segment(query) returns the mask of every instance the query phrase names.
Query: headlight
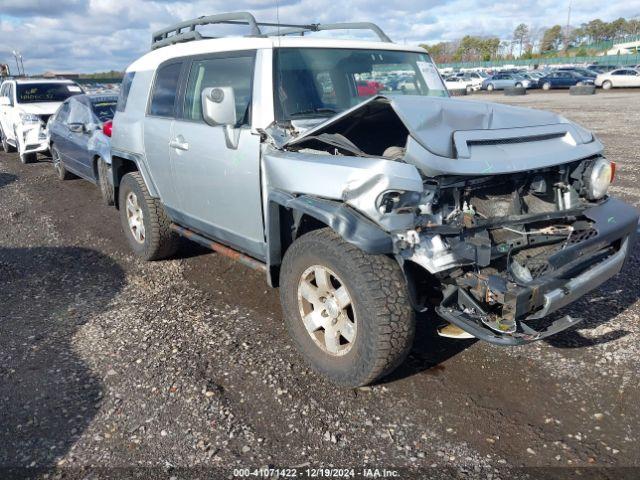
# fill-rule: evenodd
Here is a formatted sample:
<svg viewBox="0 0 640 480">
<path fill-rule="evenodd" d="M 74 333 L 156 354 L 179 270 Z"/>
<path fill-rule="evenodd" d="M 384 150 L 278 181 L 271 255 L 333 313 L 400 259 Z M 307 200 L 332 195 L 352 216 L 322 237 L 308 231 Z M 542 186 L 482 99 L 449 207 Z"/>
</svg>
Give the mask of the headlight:
<svg viewBox="0 0 640 480">
<path fill-rule="evenodd" d="M 40 118 L 37 115 L 29 113 L 20 113 L 20 118 L 23 123 L 36 123 L 40 122 Z"/>
<path fill-rule="evenodd" d="M 615 171 L 615 163 L 609 161 L 603 158 L 599 158 L 585 171 L 584 178 L 586 195 L 589 200 L 597 200 L 603 198 L 606 194 L 609 187 L 613 179 Z"/>
</svg>

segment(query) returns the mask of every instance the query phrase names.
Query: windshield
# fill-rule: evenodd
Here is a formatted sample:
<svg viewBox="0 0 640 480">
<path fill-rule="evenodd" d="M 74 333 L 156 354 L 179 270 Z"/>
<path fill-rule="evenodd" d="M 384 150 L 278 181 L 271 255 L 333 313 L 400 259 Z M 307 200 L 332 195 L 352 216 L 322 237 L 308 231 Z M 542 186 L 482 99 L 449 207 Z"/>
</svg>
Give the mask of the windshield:
<svg viewBox="0 0 640 480">
<path fill-rule="evenodd" d="M 92 103 L 92 109 L 94 113 L 100 122 L 103 123 L 109 120 L 112 120 L 115 114 L 116 106 L 117 102 L 115 100 L 111 101 L 104 101 Z"/>
<path fill-rule="evenodd" d="M 435 67 L 427 53 L 380 50 L 307 48 L 280 48 L 275 51 L 274 67 L 276 87 L 275 92 L 276 117 L 280 120 L 286 120 L 324 116 L 332 116 L 356 105 L 367 98 L 380 94 L 394 94 L 447 97 L 448 93 Z"/>
<path fill-rule="evenodd" d="M 16 89 L 18 103 L 60 102 L 61 102 L 74 95 L 83 93 L 79 86 L 73 84 L 61 83 L 28 83 L 26 84 L 18 84 Z"/>
</svg>

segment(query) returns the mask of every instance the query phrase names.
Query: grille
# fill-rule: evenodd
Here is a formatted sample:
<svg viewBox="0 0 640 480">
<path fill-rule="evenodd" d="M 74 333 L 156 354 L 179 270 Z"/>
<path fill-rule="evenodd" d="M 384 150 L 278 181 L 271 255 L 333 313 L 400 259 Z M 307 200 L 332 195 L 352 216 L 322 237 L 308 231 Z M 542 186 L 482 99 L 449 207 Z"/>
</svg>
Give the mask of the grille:
<svg viewBox="0 0 640 480">
<path fill-rule="evenodd" d="M 553 134 L 548 134 L 532 136 L 514 137 L 510 138 L 496 139 L 468 140 L 467 143 L 468 146 L 499 145 L 510 144 L 534 142 L 547 140 L 564 137 L 566 133 L 551 133 Z"/>
</svg>

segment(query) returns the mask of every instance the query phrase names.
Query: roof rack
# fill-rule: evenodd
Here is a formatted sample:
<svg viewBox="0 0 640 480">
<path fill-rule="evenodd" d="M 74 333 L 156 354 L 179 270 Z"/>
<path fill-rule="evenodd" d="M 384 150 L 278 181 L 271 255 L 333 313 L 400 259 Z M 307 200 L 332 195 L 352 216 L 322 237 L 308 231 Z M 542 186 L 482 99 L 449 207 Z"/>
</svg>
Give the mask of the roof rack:
<svg viewBox="0 0 640 480">
<path fill-rule="evenodd" d="M 218 24 L 245 25 L 250 26 L 250 33 L 244 36 L 253 37 L 281 36 L 295 34 L 303 35 L 308 32 L 313 32 L 333 30 L 371 30 L 378 36 L 381 41 L 391 43 L 390 38 L 375 23 L 365 22 L 325 24 L 287 24 L 268 22 L 258 22 L 250 12 L 233 12 L 199 17 L 195 19 L 184 21 L 157 31 L 153 33 L 151 46 L 152 50 L 173 44 L 221 37 L 205 37 L 195 28 L 199 26 Z M 277 27 L 278 30 L 262 33 L 260 26 L 267 27 Z"/>
</svg>

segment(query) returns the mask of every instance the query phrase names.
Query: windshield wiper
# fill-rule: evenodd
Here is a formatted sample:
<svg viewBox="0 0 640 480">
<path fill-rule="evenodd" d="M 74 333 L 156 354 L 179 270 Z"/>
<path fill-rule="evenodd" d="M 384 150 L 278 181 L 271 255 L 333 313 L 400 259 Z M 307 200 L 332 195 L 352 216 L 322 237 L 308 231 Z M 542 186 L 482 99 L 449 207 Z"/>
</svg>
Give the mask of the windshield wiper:
<svg viewBox="0 0 640 480">
<path fill-rule="evenodd" d="M 316 108 L 302 111 L 296 112 L 289 114 L 290 117 L 305 115 L 322 114 L 337 114 L 338 112 L 330 108 L 326 108 L 322 107 L 320 108 Z"/>
</svg>

